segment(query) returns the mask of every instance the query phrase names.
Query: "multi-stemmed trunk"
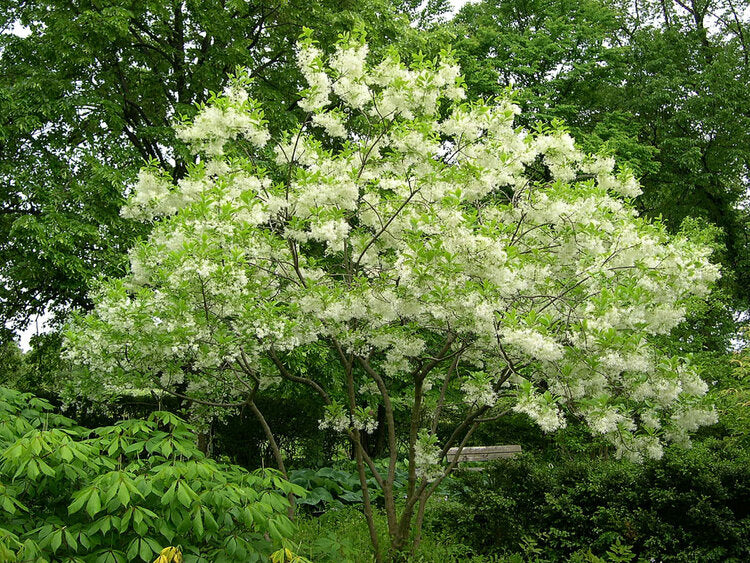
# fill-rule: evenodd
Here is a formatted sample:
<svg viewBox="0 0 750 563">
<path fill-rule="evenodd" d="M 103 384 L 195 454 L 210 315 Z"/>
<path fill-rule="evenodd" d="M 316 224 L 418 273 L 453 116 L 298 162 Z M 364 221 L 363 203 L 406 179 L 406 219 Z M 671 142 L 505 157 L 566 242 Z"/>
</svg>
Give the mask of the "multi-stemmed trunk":
<svg viewBox="0 0 750 563">
<path fill-rule="evenodd" d="M 403 507 L 399 510 L 401 503 L 397 501 L 394 489 L 399 452 L 396 431 L 395 413 L 390 393 L 384 378 L 372 364 L 370 359 L 348 352 L 332 337 L 331 344 L 339 359 L 345 377 L 347 406 L 353 421 L 357 405 L 355 389 L 355 370 L 367 376 L 376 384 L 381 398 L 388 460 L 387 470 L 382 471 L 377 468 L 364 442 L 361 431 L 353 427 L 346 431 L 352 444 L 363 496 L 363 506 L 376 561 L 397 560 L 418 548 L 426 503 L 439 485 L 455 468 L 457 456 L 451 458 L 438 478 L 430 481 L 420 476 L 415 454 L 419 431 L 427 414 L 423 406 L 425 378 L 436 368 L 444 366 L 440 395 L 435 409 L 430 413 L 427 428 L 430 435 L 436 435 L 439 421 L 447 398 L 447 390 L 463 353 L 469 348 L 470 343 L 459 342 L 455 334 L 448 333 L 438 351 L 419 363 L 410 375 L 414 404 L 411 411 L 407 449 L 408 477 Z M 498 418 L 502 414 L 483 419 L 489 406 L 473 407 L 444 443 L 439 458 L 445 461 L 449 449 L 455 446 L 461 451 L 480 422 Z M 389 536 L 387 546 L 383 546 L 378 538 L 368 476 L 368 468 L 383 494 L 384 508 Z M 327 406 L 332 403 L 330 396 L 320 384 L 311 379 L 292 374 L 278 355 L 272 349 L 268 354 L 283 379 L 306 385 L 315 391 Z M 510 362 L 508 368 L 495 384 L 496 391 L 515 370 Z"/>
</svg>

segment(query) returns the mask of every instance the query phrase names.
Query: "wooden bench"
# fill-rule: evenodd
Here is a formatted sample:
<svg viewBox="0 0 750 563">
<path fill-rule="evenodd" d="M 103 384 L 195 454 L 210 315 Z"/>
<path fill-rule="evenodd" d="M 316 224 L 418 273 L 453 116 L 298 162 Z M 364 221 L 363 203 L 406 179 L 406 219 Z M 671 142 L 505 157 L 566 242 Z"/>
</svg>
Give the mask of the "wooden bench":
<svg viewBox="0 0 750 563">
<path fill-rule="evenodd" d="M 458 463 L 467 462 L 481 462 L 504 458 L 511 458 L 521 453 L 522 450 L 520 445 L 499 445 L 495 446 L 480 446 L 464 447 L 458 455 L 458 448 L 450 448 L 447 453 L 447 458 L 450 463 L 455 459 Z M 468 467 L 463 469 L 478 471 L 484 468 L 478 467 Z"/>
</svg>

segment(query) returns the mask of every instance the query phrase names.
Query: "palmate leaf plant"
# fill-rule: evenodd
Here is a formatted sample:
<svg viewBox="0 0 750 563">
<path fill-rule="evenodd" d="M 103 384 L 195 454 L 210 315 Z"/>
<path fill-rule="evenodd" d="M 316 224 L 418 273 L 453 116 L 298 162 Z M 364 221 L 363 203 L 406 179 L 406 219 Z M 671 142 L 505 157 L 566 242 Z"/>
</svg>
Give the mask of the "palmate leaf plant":
<svg viewBox="0 0 750 563">
<path fill-rule="evenodd" d="M 147 420 L 127 420 L 92 430 L 79 427 L 71 420 L 52 412 L 52 404 L 29 395 L 0 387 L 0 561 L 58 561 L 108 563 L 151 561 L 168 545 L 181 545 L 185 563 L 264 560 L 295 532 L 288 514 L 290 504 L 286 494 L 304 495 L 304 489 L 285 480 L 274 469 L 249 472 L 239 467 L 207 459 L 195 446 L 193 429 L 178 417 L 168 412 L 154 411 Z"/>
<path fill-rule="evenodd" d="M 297 469 L 289 472 L 289 480 L 309 491 L 308 495 L 299 501 L 299 505 L 307 505 L 316 510 L 333 507 L 339 508 L 349 504 L 361 504 L 364 500 L 360 481 L 355 469 L 350 471 L 329 467 L 324 467 L 319 469 Z M 371 499 L 375 501 L 383 495 L 377 488 L 377 482 L 371 474 L 368 478 L 368 486 L 372 488 Z M 397 472 L 399 478 L 398 485 L 403 488 L 408 477 L 403 469 Z"/>
</svg>

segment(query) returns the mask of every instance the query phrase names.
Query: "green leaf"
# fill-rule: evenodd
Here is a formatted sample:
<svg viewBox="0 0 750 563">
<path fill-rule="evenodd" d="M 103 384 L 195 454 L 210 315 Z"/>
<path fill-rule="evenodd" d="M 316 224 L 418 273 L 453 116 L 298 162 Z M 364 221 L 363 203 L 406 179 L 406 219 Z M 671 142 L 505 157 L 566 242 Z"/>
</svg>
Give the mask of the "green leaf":
<svg viewBox="0 0 750 563">
<path fill-rule="evenodd" d="M 49 542 L 50 547 L 54 553 L 61 547 L 62 543 L 63 534 L 63 530 L 58 530 L 51 535 Z"/>
<path fill-rule="evenodd" d="M 151 557 L 155 552 L 155 551 L 148 542 L 141 538 L 140 541 L 139 554 L 141 558 L 145 561 L 150 561 Z"/>
<path fill-rule="evenodd" d="M 292 523 L 288 518 L 282 516 L 277 518 L 276 518 L 275 522 L 281 534 L 286 537 L 289 538 L 293 537 L 294 533 L 294 527 Z"/>
<path fill-rule="evenodd" d="M 177 490 L 177 497 L 180 503 L 187 508 L 189 508 L 192 502 L 191 497 L 188 491 L 193 492 L 185 482 L 181 482 L 179 487 Z"/>
<path fill-rule="evenodd" d="M 203 517 L 202 519 L 201 509 L 194 511 L 192 515 L 193 527 L 195 533 L 198 538 L 202 538 L 204 532 Z"/>
<path fill-rule="evenodd" d="M 121 483 L 118 490 L 117 495 L 118 500 L 119 500 L 123 507 L 127 507 L 130 502 L 130 494 L 125 484 L 126 483 Z"/>
<path fill-rule="evenodd" d="M 101 503 L 98 491 L 94 490 L 89 497 L 88 501 L 86 504 L 86 510 L 90 517 L 94 517 L 101 509 Z"/>
<path fill-rule="evenodd" d="M 92 490 L 86 490 L 78 492 L 74 501 L 70 503 L 68 509 L 68 514 L 72 514 L 80 510 L 84 505 L 93 492 Z"/>
<path fill-rule="evenodd" d="M 278 529 L 274 520 L 268 520 L 268 528 L 270 536 L 274 539 L 278 541 L 283 541 L 283 536 Z"/>
<path fill-rule="evenodd" d="M 119 523 L 116 524 L 117 529 L 121 532 L 123 532 L 127 529 L 133 513 L 133 509 L 131 508 L 125 511 L 120 519 Z"/>
<path fill-rule="evenodd" d="M 66 529 L 65 532 L 65 540 L 68 546 L 70 546 L 72 550 L 77 551 L 78 547 L 78 544 L 75 538 L 71 532 Z"/>
<path fill-rule="evenodd" d="M 129 544 L 126 553 L 126 555 L 129 561 L 135 561 L 136 557 L 139 552 L 140 542 L 140 538 L 134 538 Z"/>
<path fill-rule="evenodd" d="M 162 535 L 171 543 L 174 538 L 176 534 L 175 529 L 165 520 L 167 519 L 162 519 L 159 524 L 159 533 Z"/>
<path fill-rule="evenodd" d="M 56 473 L 55 470 L 50 467 L 47 463 L 42 460 L 38 460 L 38 464 L 41 471 L 41 472 L 50 477 L 54 477 Z"/>
<path fill-rule="evenodd" d="M 169 504 L 175 496 L 175 490 L 177 485 L 177 481 L 175 481 L 164 494 L 162 497 L 161 503 L 164 505 Z"/>
</svg>

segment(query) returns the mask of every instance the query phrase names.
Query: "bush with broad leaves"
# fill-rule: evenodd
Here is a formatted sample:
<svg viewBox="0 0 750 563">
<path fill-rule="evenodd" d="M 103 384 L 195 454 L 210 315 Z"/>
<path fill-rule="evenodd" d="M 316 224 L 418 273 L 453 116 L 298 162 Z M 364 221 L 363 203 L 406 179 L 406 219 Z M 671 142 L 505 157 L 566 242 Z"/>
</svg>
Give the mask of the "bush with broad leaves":
<svg viewBox="0 0 750 563">
<path fill-rule="evenodd" d="M 146 420 L 124 420 L 114 425 L 90 430 L 77 426 L 72 420 L 54 413 L 49 402 L 0 387 L 0 560 L 10 562 L 65 561 L 87 563 L 118 563 L 153 560 L 166 546 L 181 544 L 185 563 L 263 561 L 295 532 L 287 514 L 290 505 L 286 494 L 303 495 L 304 489 L 285 480 L 274 469 L 250 473 L 238 467 L 206 459 L 196 447 L 193 429 L 172 413 L 156 411 Z"/>
</svg>

